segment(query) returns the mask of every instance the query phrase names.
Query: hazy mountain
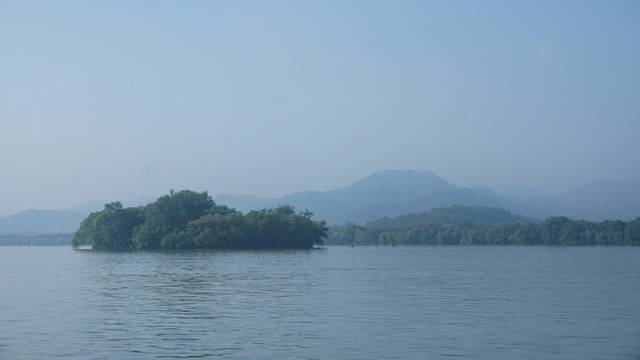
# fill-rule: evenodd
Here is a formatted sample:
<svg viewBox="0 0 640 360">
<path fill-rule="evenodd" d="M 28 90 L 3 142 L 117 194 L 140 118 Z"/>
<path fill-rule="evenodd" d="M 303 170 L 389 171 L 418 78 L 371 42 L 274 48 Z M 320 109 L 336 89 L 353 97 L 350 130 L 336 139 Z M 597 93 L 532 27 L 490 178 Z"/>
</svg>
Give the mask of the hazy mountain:
<svg viewBox="0 0 640 360">
<path fill-rule="evenodd" d="M 508 210 L 512 213 L 536 219 L 545 219 L 552 216 L 559 216 L 596 221 L 607 219 L 633 220 L 640 215 L 640 181 L 627 183 L 606 181 L 592 182 L 557 196 L 547 196 L 531 189 L 513 189 L 508 197 L 481 186 L 469 188 L 457 187 L 430 171 L 381 171 L 354 182 L 350 187 L 323 192 L 311 191 L 301 192 L 274 199 L 265 199 L 250 195 L 234 196 L 227 194 L 218 195 L 214 199 L 217 203 L 235 208 L 245 213 L 251 210 L 276 207 L 281 204 L 290 204 L 300 211 L 308 209 L 315 214 L 315 219 L 324 219 L 331 225 L 340 225 L 350 222 L 361 224 L 385 217 L 390 218 L 410 214 L 418 214 L 436 208 L 445 208 L 455 204 L 473 207 L 489 207 Z M 89 212 L 102 210 L 104 204 L 97 202 L 89 202 L 79 206 L 63 210 L 30 210 L 0 219 L 0 234 L 46 234 L 74 232 Z M 157 196 L 122 202 L 125 207 L 141 206 L 157 199 Z"/>
<path fill-rule="evenodd" d="M 303 192 L 294 194 L 278 199 L 278 203 L 284 203 L 293 205 L 299 210 L 309 209 L 315 214 L 317 219 L 324 219 L 330 224 L 343 224 L 348 222 L 363 223 L 383 217 L 391 217 L 413 213 L 423 212 L 436 207 L 444 207 L 456 204 L 472 206 L 483 206 L 504 207 L 505 200 L 500 195 L 485 188 L 459 188 L 431 172 L 409 171 L 382 171 L 357 181 L 347 188 L 324 192 Z"/>
<path fill-rule="evenodd" d="M 318 219 L 324 219 L 330 224 L 340 224 L 348 222 L 361 223 L 384 216 L 391 216 L 403 212 L 403 208 L 408 206 L 410 202 L 425 196 L 455 187 L 433 173 L 426 172 L 404 171 L 383 171 L 371 175 L 355 182 L 347 188 L 324 192 L 303 192 L 290 195 L 278 200 L 282 203 L 288 203 L 300 210 L 310 209 Z"/>
<path fill-rule="evenodd" d="M 456 189 L 456 187 L 431 172 L 405 171 L 382 171 L 371 175 L 355 182 L 347 188 L 323 192 L 311 191 L 300 192 L 275 199 L 264 199 L 250 195 L 234 196 L 226 194 L 218 195 L 214 199 L 217 203 L 229 206 L 244 212 L 257 209 L 274 207 L 280 204 L 291 204 L 299 210 L 309 209 L 315 213 L 317 219 L 325 219 L 331 223 L 340 222 L 345 216 L 350 220 L 357 217 L 360 221 L 369 219 L 380 214 L 386 214 L 388 209 L 395 212 L 400 211 L 409 203 L 439 191 Z"/>
<path fill-rule="evenodd" d="M 90 212 L 101 211 L 104 207 L 104 203 L 94 201 L 90 201 L 77 206 L 61 210 L 28 210 L 12 215 L 0 218 L 0 235 L 33 235 L 73 233 L 79 228 L 80 224 L 87 216 Z M 123 207 L 133 207 L 146 205 L 150 202 L 155 201 L 158 197 L 148 197 L 130 201 L 123 202 Z"/>
<path fill-rule="evenodd" d="M 607 219 L 631 220 L 640 215 L 640 182 L 624 183 L 599 181 L 582 186 L 561 195 L 549 196 L 535 189 L 529 188 L 511 188 L 507 196 L 481 186 L 466 188 L 457 187 L 431 172 L 409 171 L 382 171 L 359 180 L 347 188 L 323 192 L 307 191 L 293 194 L 277 199 L 262 199 L 252 196 L 233 197 L 229 195 L 216 198 L 218 203 L 225 204 L 245 212 L 250 210 L 276 206 L 280 204 L 292 204 L 299 210 L 309 209 L 315 213 L 317 219 L 325 219 L 330 224 L 343 224 L 347 222 L 363 223 L 381 218 L 420 213 L 431 209 L 459 205 L 475 207 L 489 207 L 506 209 L 513 213 L 536 219 L 545 219 L 552 216 L 566 216 L 572 218 L 599 221 Z"/>
<path fill-rule="evenodd" d="M 36 235 L 41 234 L 54 234 L 75 232 L 86 215 L 82 212 L 66 210 L 27 210 L 17 214 L 5 217 L 0 220 L 0 234 Z"/>
</svg>

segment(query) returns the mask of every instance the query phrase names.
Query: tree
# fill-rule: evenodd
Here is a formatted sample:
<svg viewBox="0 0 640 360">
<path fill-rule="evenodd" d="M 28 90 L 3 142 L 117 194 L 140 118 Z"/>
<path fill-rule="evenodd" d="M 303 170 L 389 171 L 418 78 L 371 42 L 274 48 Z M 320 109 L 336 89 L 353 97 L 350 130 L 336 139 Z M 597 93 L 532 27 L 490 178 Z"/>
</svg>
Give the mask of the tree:
<svg viewBox="0 0 640 360">
<path fill-rule="evenodd" d="M 513 242 L 520 245 L 535 245 L 539 243 L 540 239 L 540 230 L 538 225 L 529 223 L 530 224 L 524 224 L 519 227 L 513 235 Z"/>
<path fill-rule="evenodd" d="M 249 240 L 251 247 L 260 248 L 312 248 L 314 245 L 323 245 L 323 238 L 327 236 L 328 229 L 325 221 L 316 222 L 311 220 L 313 214 L 307 210 L 295 215 L 295 208 L 289 205 L 282 205 L 275 209 L 266 209 L 259 211 L 253 211 L 246 215 L 246 219 L 247 223 L 246 227 Z"/>
<path fill-rule="evenodd" d="M 627 227 L 627 223 L 620 220 L 605 220 L 598 225 L 600 231 L 596 233 L 596 242 L 603 245 L 610 244 L 619 244 L 624 243 L 625 235 L 625 231 Z"/>
<path fill-rule="evenodd" d="M 241 213 L 237 212 L 229 213 L 214 213 L 208 214 L 200 218 L 189 222 L 186 227 L 185 231 L 180 233 L 180 240 L 178 248 L 242 248 L 246 246 L 244 220 Z"/>
<path fill-rule="evenodd" d="M 72 244 L 75 248 L 81 245 L 92 245 L 92 249 L 103 250 L 107 249 L 114 250 L 124 250 L 133 248 L 132 234 L 134 227 L 140 224 L 143 220 L 142 213 L 139 208 L 131 208 L 123 209 L 121 202 L 112 202 L 105 205 L 103 211 L 91 213 L 81 224 L 73 239 Z"/>
<path fill-rule="evenodd" d="M 438 245 L 460 245 L 460 239 L 459 232 L 453 227 L 446 227 L 437 232 L 436 239 Z"/>
<path fill-rule="evenodd" d="M 205 192 L 199 193 L 187 190 L 176 192 L 173 191 L 169 194 L 161 197 L 155 202 L 148 205 L 144 208 L 144 222 L 134 230 L 133 239 L 136 248 L 143 249 L 166 248 L 174 248 L 179 247 L 177 243 L 181 231 L 185 229 L 188 222 L 200 218 L 208 210 L 215 206 L 215 203 L 209 195 Z"/>
<path fill-rule="evenodd" d="M 106 204 L 103 211 L 90 214 L 82 223 L 71 242 L 74 247 L 89 243 L 95 250 L 104 250 L 176 248 L 310 248 L 316 245 L 321 245 L 328 232 L 325 221 L 312 221 L 313 214 L 309 210 L 296 214 L 293 206 L 285 205 L 272 209 L 251 212 L 244 217 L 242 213 L 224 206 L 216 205 L 206 192 L 200 193 L 190 191 L 173 192 L 163 197 L 143 208 L 123 208 L 120 202 Z"/>
<path fill-rule="evenodd" d="M 583 221 L 567 221 L 563 226 L 560 232 L 561 238 L 561 245 L 581 245 L 585 244 L 583 235 L 585 228 Z"/>
<path fill-rule="evenodd" d="M 640 245 L 640 216 L 627 225 L 625 232 L 625 238 L 624 243 L 627 245 Z"/>
<path fill-rule="evenodd" d="M 296 214 L 293 206 L 283 205 L 276 208 L 250 212 L 244 217 L 242 213 L 224 206 L 216 205 L 206 192 L 199 193 L 187 190 L 178 192 L 172 190 L 169 195 L 162 196 L 156 201 L 142 208 L 123 208 L 120 202 L 106 204 L 103 211 L 90 214 L 82 223 L 71 242 L 75 247 L 88 243 L 98 250 L 128 249 L 195 248 L 310 248 L 316 245 L 322 245 L 328 231 L 325 221 L 312 221 L 313 213 L 307 210 Z M 366 237 L 377 236 L 377 231 L 368 231 Z"/>
<path fill-rule="evenodd" d="M 542 223 L 540 233 L 541 243 L 547 245 L 555 245 L 560 244 L 561 240 L 561 231 L 563 227 L 570 220 L 566 217 L 562 216 L 557 216 L 549 218 Z"/>
<path fill-rule="evenodd" d="M 105 205 L 105 210 L 96 218 L 95 229 L 92 241 L 93 248 L 97 249 L 124 250 L 133 249 L 132 235 L 134 227 L 140 224 L 143 220 L 142 211 L 138 208 L 131 208 L 123 209 L 121 204 L 118 202 Z"/>
<path fill-rule="evenodd" d="M 82 221 L 78 230 L 74 234 L 72 242 L 72 247 L 76 248 L 82 245 L 91 245 L 92 241 L 92 235 L 94 231 L 95 227 L 96 218 L 100 215 L 101 212 L 92 212 Z"/>
</svg>

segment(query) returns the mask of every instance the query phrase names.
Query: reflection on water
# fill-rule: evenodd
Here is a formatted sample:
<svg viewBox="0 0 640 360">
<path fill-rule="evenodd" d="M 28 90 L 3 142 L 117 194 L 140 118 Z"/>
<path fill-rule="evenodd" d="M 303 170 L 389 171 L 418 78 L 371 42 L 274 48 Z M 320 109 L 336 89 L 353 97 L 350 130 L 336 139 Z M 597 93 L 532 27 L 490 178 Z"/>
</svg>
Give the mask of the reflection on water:
<svg viewBox="0 0 640 360">
<path fill-rule="evenodd" d="M 244 358 L 380 358 L 415 359 L 448 357 L 522 359 L 552 358 L 561 359 L 637 358 L 639 353 L 640 311 L 637 302 L 640 291 L 639 266 L 640 248 L 412 247 L 381 248 L 335 247 L 311 250 L 267 251 L 93 252 L 54 248 L 0 248 L 0 284 L 4 291 L 0 298 L 0 358 L 39 359 L 57 357 L 68 359 L 101 359 L 217 357 Z"/>
</svg>

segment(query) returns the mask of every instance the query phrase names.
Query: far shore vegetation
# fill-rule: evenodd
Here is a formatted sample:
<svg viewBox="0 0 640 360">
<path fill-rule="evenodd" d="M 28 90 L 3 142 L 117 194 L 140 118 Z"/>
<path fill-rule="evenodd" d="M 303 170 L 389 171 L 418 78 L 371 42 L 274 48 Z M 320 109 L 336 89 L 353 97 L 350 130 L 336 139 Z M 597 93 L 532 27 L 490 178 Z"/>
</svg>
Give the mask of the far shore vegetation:
<svg viewBox="0 0 640 360">
<path fill-rule="evenodd" d="M 0 235 L 0 246 L 69 246 L 71 243 L 74 235 L 72 234 L 46 234 L 30 235 L 20 234 Z"/>
<path fill-rule="evenodd" d="M 593 222 L 582 220 L 573 220 L 563 216 L 551 217 L 542 222 L 510 223 L 500 223 L 499 213 L 503 212 L 505 216 L 512 217 L 507 211 L 502 209 L 458 207 L 455 211 L 451 211 L 454 207 L 439 209 L 419 215 L 406 216 L 393 219 L 382 219 L 363 226 L 354 224 L 330 227 L 326 245 L 539 245 L 562 246 L 601 245 L 640 245 L 640 216 L 633 221 L 609 220 L 598 222 Z M 430 223 L 415 223 L 416 219 L 426 218 L 432 219 Z M 473 216 L 459 216 L 465 213 Z"/>
</svg>

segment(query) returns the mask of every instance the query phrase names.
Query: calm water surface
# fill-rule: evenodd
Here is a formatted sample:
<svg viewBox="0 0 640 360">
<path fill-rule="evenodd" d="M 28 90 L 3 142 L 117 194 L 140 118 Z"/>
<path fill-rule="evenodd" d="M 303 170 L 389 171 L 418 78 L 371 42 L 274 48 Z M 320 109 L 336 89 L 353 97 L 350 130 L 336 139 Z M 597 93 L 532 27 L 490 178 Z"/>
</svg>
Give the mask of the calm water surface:
<svg viewBox="0 0 640 360">
<path fill-rule="evenodd" d="M 325 359 L 441 359 L 453 357 L 477 359 L 640 359 L 640 247 L 579 247 L 571 248 L 525 247 L 336 247 L 304 251 L 203 251 L 115 253 L 76 251 L 66 247 L 0 247 L 0 359 L 142 359 L 165 358 Z"/>
</svg>

